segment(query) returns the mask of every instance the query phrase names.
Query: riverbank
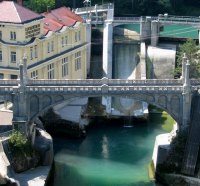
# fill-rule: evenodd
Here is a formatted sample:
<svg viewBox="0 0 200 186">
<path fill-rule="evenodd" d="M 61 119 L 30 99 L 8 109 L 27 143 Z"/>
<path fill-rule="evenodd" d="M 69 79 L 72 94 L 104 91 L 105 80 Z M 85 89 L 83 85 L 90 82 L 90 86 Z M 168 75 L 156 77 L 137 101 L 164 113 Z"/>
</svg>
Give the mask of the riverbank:
<svg viewBox="0 0 200 186">
<path fill-rule="evenodd" d="M 22 186 L 44 186 L 47 178 L 49 174 L 51 168 L 50 164 L 49 166 L 40 166 L 26 171 L 21 173 L 15 173 L 12 168 L 12 164 L 7 158 L 5 150 L 1 144 L 0 163 L 0 186 L 1 184 L 5 185 L 5 183 L 11 183 Z M 0 116 L 0 136 L 5 136 L 1 133 L 4 133 L 11 130 L 12 128 L 12 119 L 13 115 L 11 111 L 10 110 L 2 109 L 1 107 Z M 0 143 L 2 144 L 2 142 L 6 140 L 7 137 L 0 137 Z"/>
</svg>

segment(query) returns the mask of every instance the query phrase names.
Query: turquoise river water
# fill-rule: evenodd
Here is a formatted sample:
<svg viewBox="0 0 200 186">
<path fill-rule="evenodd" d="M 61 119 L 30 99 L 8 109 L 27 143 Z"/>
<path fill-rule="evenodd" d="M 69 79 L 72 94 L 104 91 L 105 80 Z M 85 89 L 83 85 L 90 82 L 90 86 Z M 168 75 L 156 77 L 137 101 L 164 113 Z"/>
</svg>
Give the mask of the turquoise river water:
<svg viewBox="0 0 200 186">
<path fill-rule="evenodd" d="M 86 138 L 82 139 L 77 139 L 67 138 L 64 136 L 54 136 L 54 142 L 55 160 L 54 169 L 52 175 L 51 185 L 56 186 L 152 186 L 156 185 L 154 182 L 149 180 L 148 171 L 148 165 L 151 160 L 156 135 L 170 131 L 173 124 L 173 120 L 168 114 L 151 114 L 148 122 L 133 124 L 133 127 L 127 127 L 126 120 L 97 121 L 88 128 Z"/>
</svg>

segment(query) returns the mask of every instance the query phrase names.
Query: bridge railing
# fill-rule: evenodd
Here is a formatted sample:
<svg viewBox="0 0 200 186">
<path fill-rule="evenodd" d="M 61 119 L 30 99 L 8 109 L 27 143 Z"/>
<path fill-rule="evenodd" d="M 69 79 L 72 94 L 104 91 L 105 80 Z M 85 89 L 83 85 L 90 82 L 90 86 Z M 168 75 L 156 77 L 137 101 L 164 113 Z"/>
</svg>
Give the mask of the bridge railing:
<svg viewBox="0 0 200 186">
<path fill-rule="evenodd" d="M 103 10 L 101 11 L 111 9 L 115 8 L 113 7 L 115 6 L 111 3 L 107 3 L 109 4 L 105 4 L 88 7 L 80 8 L 75 9 L 75 11 L 77 14 L 83 12 L 87 12 L 94 11 Z"/>
<path fill-rule="evenodd" d="M 181 86 L 159 86 L 155 85 L 133 86 L 129 85 L 123 86 L 109 86 L 105 85 L 97 86 L 90 86 L 86 85 L 88 86 L 65 86 L 61 87 L 57 86 L 45 87 L 38 86 L 40 87 L 31 86 L 27 86 L 26 89 L 27 92 L 32 93 L 43 94 L 41 95 L 52 93 L 59 93 L 64 92 L 68 94 L 72 94 L 74 95 L 76 94 L 80 96 L 84 94 L 85 95 L 91 94 L 108 93 L 122 95 L 123 93 L 130 92 L 151 92 L 158 93 L 162 92 L 169 93 L 174 92 L 179 93 L 183 91 L 183 87 Z"/>
<path fill-rule="evenodd" d="M 198 17 L 193 17 L 177 16 L 158 16 L 157 19 L 161 22 L 165 22 L 174 23 L 172 22 L 181 23 L 188 23 L 199 24 L 200 22 L 200 18 Z"/>
<path fill-rule="evenodd" d="M 150 85 L 182 85 L 182 80 L 178 79 L 170 79 L 166 80 L 158 79 L 138 80 L 117 79 L 92 79 L 74 80 L 57 80 L 51 79 L 53 80 L 29 80 L 29 85 L 34 86 L 65 86 L 69 85 L 78 86 L 85 85 L 96 86 L 105 84 L 110 85 Z"/>
<path fill-rule="evenodd" d="M 142 17 L 114 17 L 114 21 L 117 22 L 123 22 L 121 21 L 126 22 L 140 22 L 141 18 Z"/>
<path fill-rule="evenodd" d="M 17 85 L 19 81 L 17 80 L 10 80 L 0 79 L 0 86 L 16 86 Z"/>
</svg>

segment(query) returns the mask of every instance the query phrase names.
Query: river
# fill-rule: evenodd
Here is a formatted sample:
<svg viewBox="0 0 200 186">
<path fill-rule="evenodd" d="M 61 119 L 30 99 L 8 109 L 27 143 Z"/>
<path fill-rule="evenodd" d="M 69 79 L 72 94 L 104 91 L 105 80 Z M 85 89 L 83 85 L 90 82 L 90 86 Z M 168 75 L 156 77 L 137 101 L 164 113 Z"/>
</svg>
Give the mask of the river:
<svg viewBox="0 0 200 186">
<path fill-rule="evenodd" d="M 64 136 L 54 136 L 54 144 L 55 158 L 54 169 L 51 178 L 51 186 L 155 186 L 154 182 L 149 180 L 148 173 L 148 165 L 151 160 L 155 138 L 159 134 L 171 131 L 174 120 L 169 115 L 165 114 L 150 114 L 148 122 L 132 123 L 133 127 L 126 127 L 130 125 L 130 121 L 119 119 L 121 120 L 98 120 L 90 125 L 90 126 L 87 130 L 87 137 L 83 139 L 78 139 L 68 138 Z"/>
</svg>

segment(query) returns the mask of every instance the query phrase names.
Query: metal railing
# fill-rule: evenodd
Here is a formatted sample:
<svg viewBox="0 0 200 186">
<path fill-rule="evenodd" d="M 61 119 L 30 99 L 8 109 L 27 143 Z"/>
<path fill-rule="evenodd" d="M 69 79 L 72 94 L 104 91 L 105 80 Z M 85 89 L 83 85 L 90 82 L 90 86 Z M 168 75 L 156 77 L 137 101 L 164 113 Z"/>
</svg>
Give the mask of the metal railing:
<svg viewBox="0 0 200 186">
<path fill-rule="evenodd" d="M 115 6 L 111 3 L 107 4 L 92 6 L 90 8 L 90 6 L 82 8 L 79 8 L 75 9 L 75 13 L 79 14 L 80 13 L 85 12 L 89 12 L 98 11 L 96 12 L 100 11 L 104 11 L 109 9 L 113 9 L 114 7 Z"/>
<path fill-rule="evenodd" d="M 114 17 L 114 21 L 117 22 L 140 22 L 141 18 L 142 17 Z"/>
</svg>

